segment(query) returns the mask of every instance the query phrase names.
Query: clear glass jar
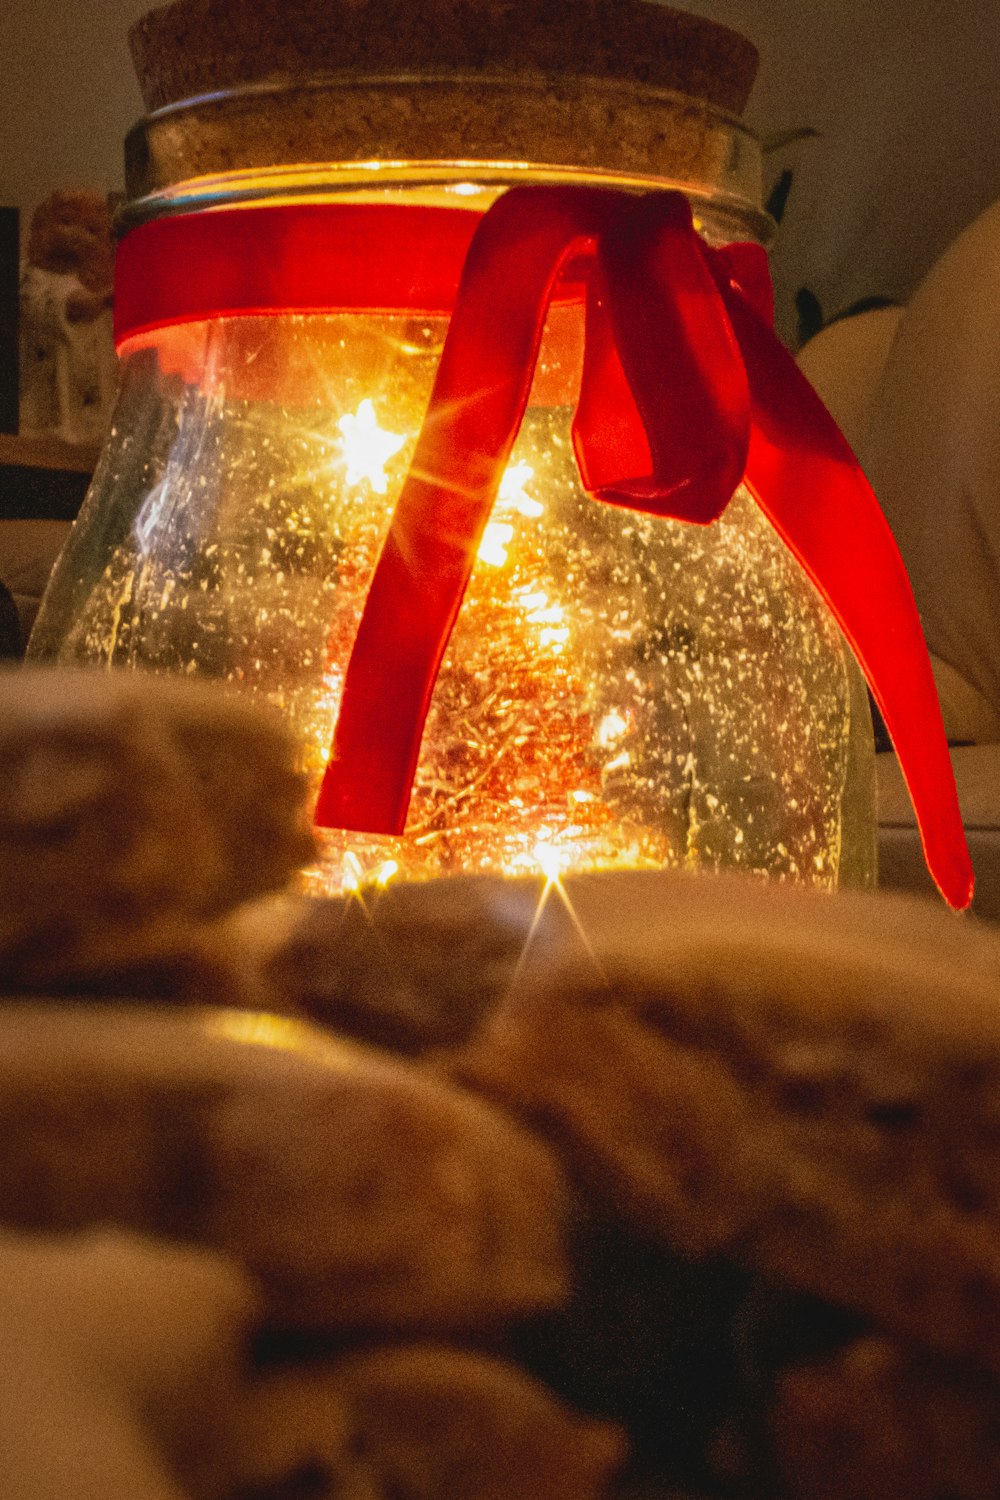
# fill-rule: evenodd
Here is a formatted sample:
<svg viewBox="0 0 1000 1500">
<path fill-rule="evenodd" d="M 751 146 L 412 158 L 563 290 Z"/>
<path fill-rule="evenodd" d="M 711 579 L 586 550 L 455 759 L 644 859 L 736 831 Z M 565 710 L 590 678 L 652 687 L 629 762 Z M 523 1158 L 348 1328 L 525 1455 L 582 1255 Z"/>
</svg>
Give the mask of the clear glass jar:
<svg viewBox="0 0 1000 1500">
<path fill-rule="evenodd" d="M 582 491 L 569 435 L 583 334 L 581 305 L 550 313 L 527 412 L 436 685 L 403 836 L 322 831 L 313 889 L 460 872 L 511 874 L 638 866 L 729 866 L 824 887 L 874 881 L 874 770 L 871 723 L 863 683 L 829 610 L 748 494 L 739 490 L 718 522 L 703 528 L 601 503 Z M 303 763 L 317 788 L 331 743 L 344 673 L 372 575 L 429 396 L 448 320 L 401 313 L 285 313 L 188 322 L 137 336 L 124 345 L 120 404 L 91 491 L 49 585 L 30 644 L 32 656 L 216 678 L 279 706 L 301 740 Z M 141 175 L 145 192 L 126 210 L 125 227 L 162 214 L 207 212 L 238 203 L 321 201 L 484 208 L 512 182 L 568 181 L 637 189 L 682 188 L 692 201 L 698 227 L 713 244 L 765 236 L 755 143 L 737 122 L 701 107 L 697 171 L 667 176 L 497 162 L 251 166 L 224 173 L 202 152 L 193 164 L 160 118 L 142 128 Z M 662 93 L 648 102 L 679 123 L 691 103 Z M 226 105 L 253 120 L 254 92 L 245 90 Z M 288 111 L 287 91 L 274 91 L 271 103 Z"/>
</svg>

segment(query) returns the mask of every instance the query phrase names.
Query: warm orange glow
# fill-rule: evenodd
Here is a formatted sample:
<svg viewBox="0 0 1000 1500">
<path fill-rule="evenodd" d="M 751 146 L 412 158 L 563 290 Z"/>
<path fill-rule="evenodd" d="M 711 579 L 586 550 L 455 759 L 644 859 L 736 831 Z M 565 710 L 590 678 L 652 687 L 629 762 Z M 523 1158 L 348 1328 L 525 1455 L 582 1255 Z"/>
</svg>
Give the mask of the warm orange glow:
<svg viewBox="0 0 1000 1500">
<path fill-rule="evenodd" d="M 554 465 L 562 466 L 566 449 L 543 427 L 516 452 L 505 472 L 481 542 L 453 641 L 460 667 L 441 674 L 433 714 L 461 731 L 439 739 L 432 716 L 403 837 L 324 833 L 322 862 L 306 879 L 315 891 L 339 890 L 357 900 L 366 913 L 388 883 L 456 870 L 501 872 L 512 877 L 543 877 L 545 896 L 561 888 L 561 877 L 583 868 L 651 866 L 669 862 L 673 851 L 665 833 L 621 827 L 619 814 L 605 795 L 607 777 L 630 761 L 631 716 L 604 706 L 580 647 L 593 619 L 573 606 L 548 548 Z M 305 756 L 311 777 L 321 776 L 342 689 L 342 673 L 404 465 L 387 468 L 406 440 L 396 434 L 416 424 L 415 411 L 398 399 L 391 405 L 380 386 L 337 424 L 341 437 L 338 502 L 344 508 L 346 545 L 338 558 L 338 588 L 353 604 L 339 613 L 327 642 L 323 690 Z M 379 415 L 397 431 L 384 432 Z"/>
<path fill-rule="evenodd" d="M 830 692 L 819 692 L 792 756 L 785 741 L 794 703 L 773 704 L 776 685 L 798 682 L 795 672 L 776 673 L 766 662 L 789 664 L 794 644 L 798 671 L 843 691 L 843 670 L 804 616 L 794 639 L 768 635 L 775 584 L 774 545 L 745 500 L 709 535 L 666 526 L 654 539 L 624 511 L 582 503 L 563 416 L 546 410 L 531 412 L 502 478 L 437 685 L 402 836 L 323 830 L 318 861 L 304 881 L 316 893 L 343 892 L 371 920 L 382 890 L 394 883 L 463 871 L 539 880 L 544 902 L 554 895 L 573 921 L 562 882 L 581 870 L 745 862 L 752 869 L 782 861 L 793 878 L 805 867 L 814 883 L 828 883 L 836 846 L 820 826 L 826 810 L 803 787 L 814 782 L 818 754 L 834 762 L 841 742 L 827 733 Z M 304 766 L 315 787 L 323 774 L 343 689 L 343 673 L 410 456 L 438 352 L 438 330 L 417 322 L 369 341 L 370 365 L 347 414 L 301 432 L 304 460 L 294 476 L 295 538 L 312 492 L 335 545 L 334 589 L 316 595 L 321 690 L 313 694 L 303 726 Z M 769 817 L 743 818 L 743 776 L 730 807 L 726 767 L 766 762 L 783 793 L 767 806 L 802 808 L 795 844 L 774 838 Z M 708 750 L 707 727 L 726 744 L 725 760 Z M 755 586 L 735 592 L 728 580 L 748 576 Z"/>
</svg>

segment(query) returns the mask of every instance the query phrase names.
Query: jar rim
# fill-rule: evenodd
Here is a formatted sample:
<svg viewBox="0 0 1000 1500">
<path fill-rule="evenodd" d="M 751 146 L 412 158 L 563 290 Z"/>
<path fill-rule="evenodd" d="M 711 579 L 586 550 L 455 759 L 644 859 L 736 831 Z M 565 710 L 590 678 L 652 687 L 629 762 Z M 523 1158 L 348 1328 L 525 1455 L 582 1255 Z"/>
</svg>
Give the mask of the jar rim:
<svg viewBox="0 0 1000 1500">
<path fill-rule="evenodd" d="M 344 191 L 353 178 L 370 185 L 378 171 L 411 184 L 465 178 L 503 183 L 538 174 L 550 181 L 581 173 L 638 188 L 677 187 L 736 221 L 745 220 L 744 234 L 767 243 L 774 227 L 763 209 L 760 140 L 739 118 L 703 100 L 655 85 L 603 78 L 458 72 L 444 69 L 436 73 L 362 76 L 328 72 L 243 84 L 169 104 L 140 119 L 126 136 L 126 203 L 119 220 L 122 231 L 160 213 L 218 206 L 286 192 Z"/>
<path fill-rule="evenodd" d="M 504 69 L 485 66 L 474 71 L 464 68 L 441 67 L 433 70 L 359 72 L 333 69 L 275 76 L 202 91 L 149 110 L 137 121 L 138 125 L 160 120 L 204 104 L 248 95 L 261 96 L 335 86 L 350 90 L 376 85 L 427 85 L 448 82 L 474 87 L 493 84 L 512 84 L 529 89 L 579 84 L 591 89 L 619 90 L 624 88 L 643 101 L 665 100 L 697 109 L 754 140 L 757 134 L 739 114 L 705 98 L 652 82 L 591 74 L 584 71 L 562 74 L 527 68 L 515 75 Z"/>
</svg>

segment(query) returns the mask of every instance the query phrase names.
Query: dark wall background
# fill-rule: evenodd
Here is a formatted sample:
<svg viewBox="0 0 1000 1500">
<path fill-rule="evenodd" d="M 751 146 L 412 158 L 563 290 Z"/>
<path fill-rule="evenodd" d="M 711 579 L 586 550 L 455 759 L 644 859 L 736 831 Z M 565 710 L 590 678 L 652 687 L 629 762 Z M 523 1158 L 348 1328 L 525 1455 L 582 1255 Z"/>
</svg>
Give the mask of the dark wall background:
<svg viewBox="0 0 1000 1500">
<path fill-rule="evenodd" d="M 828 317 L 870 294 L 905 299 L 946 245 L 1000 193 L 1000 0 L 710 0 L 690 0 L 687 8 L 745 31 L 761 51 L 761 68 L 746 118 L 763 135 L 808 125 L 822 134 L 767 158 L 770 180 L 783 166 L 794 168 L 793 186 L 772 263 L 786 330 L 790 323 L 791 300 L 798 286 L 811 287 Z"/>
<path fill-rule="evenodd" d="M 792 168 L 794 182 L 773 260 L 782 329 L 794 332 L 793 296 L 802 285 L 811 289 L 828 317 L 869 294 L 905 298 L 948 241 L 1000 192 L 1000 0 L 689 0 L 688 8 L 740 28 L 758 44 L 763 61 L 747 118 L 764 136 L 807 125 L 822 133 L 768 157 L 768 178 Z M 0 0 L 0 202 L 29 208 L 54 185 L 89 184 L 108 189 L 121 188 L 121 138 L 141 109 L 125 41 L 128 25 L 148 8 L 148 0 Z"/>
</svg>

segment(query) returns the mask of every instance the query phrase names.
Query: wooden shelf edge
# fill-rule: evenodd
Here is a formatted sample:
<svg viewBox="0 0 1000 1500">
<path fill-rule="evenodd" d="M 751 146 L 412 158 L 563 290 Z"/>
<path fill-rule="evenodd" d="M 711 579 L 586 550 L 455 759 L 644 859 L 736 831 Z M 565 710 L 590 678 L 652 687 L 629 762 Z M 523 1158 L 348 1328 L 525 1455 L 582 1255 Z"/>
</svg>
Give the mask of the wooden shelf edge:
<svg viewBox="0 0 1000 1500">
<path fill-rule="evenodd" d="M 89 474 L 94 470 L 100 449 L 97 445 L 70 443 L 53 435 L 37 436 L 0 434 L 0 466 L 46 469 Z"/>
</svg>

